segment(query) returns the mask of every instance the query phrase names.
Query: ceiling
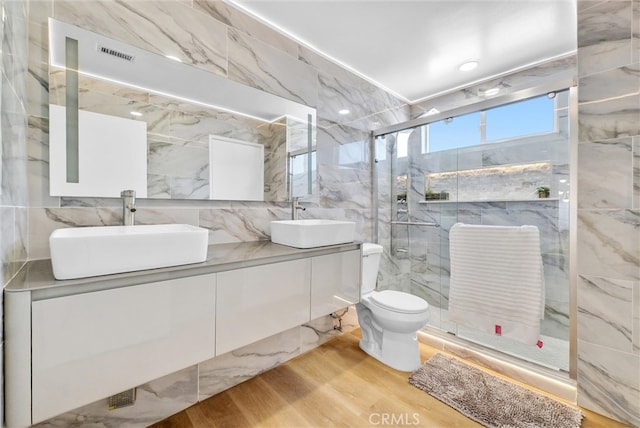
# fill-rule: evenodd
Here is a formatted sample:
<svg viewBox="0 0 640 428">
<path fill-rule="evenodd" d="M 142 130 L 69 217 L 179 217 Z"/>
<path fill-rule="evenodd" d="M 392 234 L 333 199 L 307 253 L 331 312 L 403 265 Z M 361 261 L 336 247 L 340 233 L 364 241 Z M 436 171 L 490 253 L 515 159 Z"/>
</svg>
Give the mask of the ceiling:
<svg viewBox="0 0 640 428">
<path fill-rule="evenodd" d="M 263 21 L 345 66 L 370 81 L 409 102 L 413 103 L 511 72 L 573 53 L 576 49 L 576 0 L 293 0 L 230 0 Z M 473 59 L 479 65 L 473 70 L 464 72 L 459 70 L 460 65 Z"/>
</svg>

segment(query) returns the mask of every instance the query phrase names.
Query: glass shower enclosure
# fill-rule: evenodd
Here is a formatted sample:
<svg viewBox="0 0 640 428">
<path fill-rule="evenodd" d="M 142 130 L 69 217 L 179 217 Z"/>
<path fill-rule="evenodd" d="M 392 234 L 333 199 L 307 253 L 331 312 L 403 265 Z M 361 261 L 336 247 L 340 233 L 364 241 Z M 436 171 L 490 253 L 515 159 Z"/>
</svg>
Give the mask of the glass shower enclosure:
<svg viewBox="0 0 640 428">
<path fill-rule="evenodd" d="M 435 117 L 434 121 L 422 120 L 420 124 L 394 131 L 375 135 L 375 177 L 377 188 L 377 239 L 385 248 L 378 288 L 404 291 L 424 298 L 430 304 L 430 316 L 426 330 L 450 334 L 483 347 L 560 372 L 569 372 L 569 338 L 570 334 L 569 227 L 570 176 L 569 171 L 569 90 L 540 93 L 525 99 L 449 117 Z M 545 285 L 545 313 L 541 325 L 543 347 L 528 345 L 511 339 L 484 333 L 450 322 L 448 316 L 450 267 L 449 252 L 449 230 L 457 222 L 469 224 L 517 226 L 536 225 L 540 232 Z"/>
</svg>

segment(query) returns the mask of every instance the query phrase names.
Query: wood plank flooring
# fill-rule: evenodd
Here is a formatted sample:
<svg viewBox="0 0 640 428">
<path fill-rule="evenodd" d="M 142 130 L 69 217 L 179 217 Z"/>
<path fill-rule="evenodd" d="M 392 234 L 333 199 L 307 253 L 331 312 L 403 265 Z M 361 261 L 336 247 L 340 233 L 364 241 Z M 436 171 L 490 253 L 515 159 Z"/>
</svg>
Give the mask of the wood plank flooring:
<svg viewBox="0 0 640 428">
<path fill-rule="evenodd" d="M 469 428 L 481 426 L 424 392 L 407 383 L 408 374 L 391 369 L 367 355 L 358 348 L 359 330 L 339 337 L 282 365 L 197 404 L 152 426 L 154 428 L 257 427 L 353 427 L 418 426 L 434 428 Z M 613 428 L 626 426 L 584 409 L 583 428 Z M 421 343 L 420 348 L 423 361 L 439 351 Z"/>
</svg>

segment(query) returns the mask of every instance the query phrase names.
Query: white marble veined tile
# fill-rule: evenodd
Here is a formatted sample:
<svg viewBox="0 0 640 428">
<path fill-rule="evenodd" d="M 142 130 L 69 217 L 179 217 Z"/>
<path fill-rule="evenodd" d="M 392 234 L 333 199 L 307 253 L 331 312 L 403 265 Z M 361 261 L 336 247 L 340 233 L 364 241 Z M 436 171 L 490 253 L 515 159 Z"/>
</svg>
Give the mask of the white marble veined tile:
<svg viewBox="0 0 640 428">
<path fill-rule="evenodd" d="M 578 207 L 583 208 L 631 208 L 634 190 L 634 181 L 633 170 L 621 166 L 633 164 L 632 137 L 619 138 L 621 139 L 580 143 L 578 147 Z"/>
<path fill-rule="evenodd" d="M 100 94 L 104 95 L 107 99 L 112 96 L 118 97 L 137 102 L 146 104 L 150 103 L 150 93 L 140 89 L 134 88 L 117 83 L 95 78 L 80 74 L 78 77 L 78 88 L 81 96 L 87 93 Z M 66 96 L 64 92 L 66 91 L 65 85 L 67 82 L 57 79 L 56 84 L 50 88 L 50 95 L 62 92 L 60 95 L 55 95 L 57 99 L 62 99 Z M 52 74 L 59 76 L 64 76 L 64 71 L 52 70 Z M 80 99 L 81 103 L 84 100 Z"/>
<path fill-rule="evenodd" d="M 278 128 L 284 128 L 286 125 L 286 134 L 287 150 L 293 152 L 293 151 L 304 150 L 308 148 L 309 140 L 308 123 L 290 118 L 286 118 L 286 122 L 282 121 L 271 125 L 274 133 L 280 133 Z M 314 137 L 312 130 L 312 144 L 315 144 Z"/>
<path fill-rule="evenodd" d="M 269 126 L 261 122 L 224 112 L 218 112 L 212 110 L 199 114 L 193 114 L 181 111 L 173 111 L 171 115 L 170 134 L 173 139 L 196 142 L 203 147 L 208 148 L 210 135 L 214 135 L 263 144 L 264 140 L 269 138 L 271 133 Z"/>
<path fill-rule="evenodd" d="M 270 222 L 274 220 L 285 219 L 289 217 L 289 210 L 268 208 L 261 209 L 241 208 L 239 209 L 204 209 L 200 211 L 199 225 L 210 230 L 209 235 L 209 244 L 216 244 L 247 241 L 270 240 Z"/>
<path fill-rule="evenodd" d="M 85 226 L 95 226 L 118 225 L 122 224 L 122 209 L 96 208 L 31 208 L 29 211 L 29 258 L 34 259 L 50 258 L 49 239 L 50 234 L 57 228 Z"/>
<path fill-rule="evenodd" d="M 640 3 L 637 1 L 633 1 L 633 7 L 632 14 L 633 12 L 632 31 L 632 63 L 640 62 Z"/>
<path fill-rule="evenodd" d="M 161 142 L 150 141 L 148 145 L 147 163 L 148 173 L 177 177 L 186 178 L 209 179 L 209 152 L 208 147 L 204 148 L 196 147 L 186 147 L 181 145 Z"/>
<path fill-rule="evenodd" d="M 388 110 L 388 105 L 392 101 L 390 95 L 366 81 L 362 80 L 356 84 L 341 79 L 337 77 L 320 72 L 318 76 L 319 89 L 318 114 L 321 119 L 321 125 L 326 126 L 332 123 L 343 123 L 360 119 Z M 346 108 L 351 112 L 346 115 L 341 115 L 339 111 Z"/>
<path fill-rule="evenodd" d="M 620 98 L 598 102 L 586 103 L 580 104 L 579 109 L 579 138 L 581 142 L 603 140 L 636 135 L 640 134 L 640 121 L 637 120 L 640 115 L 640 95 L 635 94 Z"/>
<path fill-rule="evenodd" d="M 632 352 L 632 324 L 633 320 L 632 305 L 633 282 L 629 281 L 614 280 L 587 276 L 579 276 L 577 310 L 578 336 L 579 340 L 626 352 Z"/>
<path fill-rule="evenodd" d="M 265 185 L 264 200 L 269 201 L 283 201 L 288 199 L 287 188 L 287 138 L 284 132 L 280 132 L 268 140 L 265 145 L 264 180 Z M 279 130 L 284 131 L 284 127 L 276 126 L 274 130 Z"/>
<path fill-rule="evenodd" d="M 213 0 L 194 0 L 193 7 L 197 10 L 199 10 L 217 20 L 233 28 L 246 33 L 250 36 L 259 40 L 296 58 L 298 55 L 298 44 L 293 40 L 235 8 L 229 3 Z"/>
<path fill-rule="evenodd" d="M 42 25 L 47 25 L 47 21 L 49 17 L 53 16 L 53 0 L 29 0 L 29 20 L 35 23 Z"/>
<path fill-rule="evenodd" d="M 15 223 L 16 209 L 15 207 L 0 207 L 0 251 L 2 251 L 2 259 L 0 265 L 2 270 L 0 278 L 5 285 L 13 275 L 10 267 L 13 262 L 13 246 L 16 241 L 15 229 L 14 227 Z"/>
<path fill-rule="evenodd" d="M 580 88 L 578 95 L 580 103 L 595 101 L 628 95 L 633 92 L 632 88 L 636 88 L 636 92 L 640 91 L 640 64 L 633 64 L 582 77 L 580 79 Z"/>
<path fill-rule="evenodd" d="M 640 238 L 637 232 L 638 219 L 640 215 L 637 211 L 627 210 L 578 210 L 578 273 L 591 276 L 629 280 L 638 280 L 640 276 Z"/>
<path fill-rule="evenodd" d="M 634 281 L 633 284 L 633 292 L 632 290 L 633 298 L 632 308 L 633 316 L 632 336 L 633 346 L 633 350 L 635 354 L 640 355 L 640 281 Z"/>
<path fill-rule="evenodd" d="M 210 199 L 210 184 L 208 178 L 200 179 L 197 178 L 171 177 L 171 198 L 174 199 L 197 200 Z"/>
<path fill-rule="evenodd" d="M 230 29 L 228 43 L 228 75 L 230 79 L 237 81 L 262 90 L 312 107 L 317 105 L 318 92 L 317 87 L 317 73 L 313 68 L 283 52 L 267 45 L 234 29 Z"/>
<path fill-rule="evenodd" d="M 112 410 L 108 410 L 108 402 L 106 398 L 50 419 L 34 426 L 41 428 L 51 428 L 77 426 L 88 426 L 96 428 L 122 427 L 135 428 L 142 428 L 168 417 L 198 402 L 198 366 L 192 366 L 185 369 L 142 385 L 137 387 L 135 405 Z"/>
<path fill-rule="evenodd" d="M 324 219 L 348 221 L 352 221 L 356 223 L 355 232 L 355 241 L 364 242 L 372 242 L 371 231 L 373 227 L 373 220 L 371 211 L 367 208 L 361 209 L 357 209 L 333 207 L 324 207 L 319 208 L 316 206 L 308 205 L 303 200 L 303 204 L 307 206 L 307 209 L 299 214 L 300 218 L 320 219 Z"/>
<path fill-rule="evenodd" d="M 354 330 L 359 327 L 355 305 L 335 312 L 334 317 L 329 315 L 312 320 L 300 327 L 300 354 L 313 349 L 337 336 Z"/>
<path fill-rule="evenodd" d="M 12 258 L 13 264 L 11 274 L 14 275 L 22 265 L 25 262 L 29 259 L 28 247 L 29 237 L 29 209 L 26 207 L 16 207 L 15 220 L 15 234 L 13 248 L 13 254 Z"/>
<path fill-rule="evenodd" d="M 569 300 L 569 258 L 568 254 L 550 254 L 546 253 L 542 255 L 544 265 L 545 291 L 545 296 L 547 300 L 551 300 L 568 304 Z M 568 318 L 569 314 L 565 313 L 564 315 Z"/>
<path fill-rule="evenodd" d="M 408 104 L 404 104 L 397 107 L 391 107 L 379 112 L 362 117 L 351 118 L 351 113 L 348 118 L 343 118 L 339 123 L 359 130 L 365 132 L 367 132 L 407 121 L 410 119 L 409 106 Z M 322 118 L 322 126 L 329 128 L 338 124 L 326 119 Z"/>
<path fill-rule="evenodd" d="M 630 38 L 623 38 L 625 39 L 607 41 L 597 44 L 585 46 L 578 49 L 578 71 L 580 76 L 584 76 L 604 71 L 616 67 L 621 67 L 631 63 L 632 51 L 632 42 Z"/>
<path fill-rule="evenodd" d="M 179 58 L 185 63 L 222 75 L 226 74 L 226 36 L 227 26 L 193 9 L 190 4 L 172 1 L 152 2 L 145 1 L 127 2 L 99 1 L 84 2 L 72 1 L 55 1 L 55 18 L 80 27 L 162 55 L 171 55 Z"/>
<path fill-rule="evenodd" d="M 370 174 L 369 170 L 349 169 L 345 169 L 324 164 L 319 164 L 319 167 L 323 172 L 319 179 L 320 187 L 320 202 L 323 207 L 348 208 L 363 209 L 369 206 L 370 202 L 371 183 L 368 181 Z"/>
<path fill-rule="evenodd" d="M 58 197 L 49 196 L 49 147 L 48 143 L 49 139 L 49 123 L 48 118 L 43 118 L 35 116 L 29 116 L 28 124 L 27 149 L 28 165 L 27 163 L 29 205 L 32 207 L 58 207 L 60 202 Z"/>
<path fill-rule="evenodd" d="M 557 253 L 562 254 L 566 252 L 568 248 L 568 244 L 559 232 L 558 223 L 558 214 L 557 209 L 541 210 L 530 210 L 524 209 L 520 210 L 482 209 L 482 224 L 487 225 L 499 225 L 510 226 L 533 225 L 539 228 L 540 236 L 541 253 Z"/>
<path fill-rule="evenodd" d="M 139 205 L 136 214 L 136 224 L 188 224 L 198 226 L 198 209 L 182 208 L 170 208 L 166 207 L 160 208 L 156 208 Z"/>
<path fill-rule="evenodd" d="M 199 400 L 205 399 L 240 383 L 260 373 L 277 366 L 300 354 L 300 327 L 296 327 L 286 331 L 206 361 L 199 364 Z"/>
<path fill-rule="evenodd" d="M 29 47 L 27 86 L 27 110 L 29 114 L 45 118 L 48 117 L 49 93 L 49 75 L 48 54 L 47 39 L 48 41 L 47 26 L 31 20 L 29 22 L 28 35 Z"/>
<path fill-rule="evenodd" d="M 147 174 L 147 198 L 164 199 L 171 199 L 171 186 L 170 177 L 162 175 Z"/>
<path fill-rule="evenodd" d="M 335 166 L 344 167 L 361 167 L 362 164 L 368 164 L 370 150 L 369 145 L 370 137 L 368 133 L 343 125 L 339 125 L 328 128 L 318 128 L 317 133 L 317 158 L 319 163 L 335 164 Z"/>
<path fill-rule="evenodd" d="M 345 123 L 365 118 L 373 114 L 382 113 L 405 106 L 405 102 L 348 71 L 308 48 L 300 46 L 300 59 L 315 68 L 319 73 L 319 116 L 324 121 L 336 123 Z M 350 114 L 345 116 L 339 115 L 338 110 L 345 108 L 352 110 Z M 364 130 L 369 130 L 381 127 L 382 124 L 368 128 L 359 127 Z"/>
<path fill-rule="evenodd" d="M 580 9 L 578 16 L 579 25 L 578 32 L 578 42 L 580 47 L 597 44 L 604 40 L 618 40 L 630 36 L 632 27 L 631 28 L 632 7 L 631 2 L 604 2 L 589 8 Z"/>
<path fill-rule="evenodd" d="M 27 206 L 27 154 L 27 117 L 23 101 L 17 97 L 15 92 L 4 74 L 2 74 L 2 86 L 1 103 L 2 107 L 1 118 L 2 164 L 1 170 L 2 178 L 1 183 L 2 189 L 0 198 L 3 205 L 16 206 Z"/>
<path fill-rule="evenodd" d="M 640 360 L 637 355 L 618 351 L 579 340 L 578 345 L 578 405 L 595 411 L 599 413 L 635 426 L 640 426 Z"/>
<path fill-rule="evenodd" d="M 3 53 L 2 58 L 3 73 L 8 79 L 13 87 L 13 89 L 19 99 L 23 100 L 26 106 L 26 87 L 28 67 L 28 37 L 27 32 L 28 20 L 27 2 L 8 1 L 3 3 L 2 44 L 2 49 Z"/>
<path fill-rule="evenodd" d="M 640 136 L 634 136 L 633 139 L 633 204 L 633 209 L 640 209 Z"/>
</svg>

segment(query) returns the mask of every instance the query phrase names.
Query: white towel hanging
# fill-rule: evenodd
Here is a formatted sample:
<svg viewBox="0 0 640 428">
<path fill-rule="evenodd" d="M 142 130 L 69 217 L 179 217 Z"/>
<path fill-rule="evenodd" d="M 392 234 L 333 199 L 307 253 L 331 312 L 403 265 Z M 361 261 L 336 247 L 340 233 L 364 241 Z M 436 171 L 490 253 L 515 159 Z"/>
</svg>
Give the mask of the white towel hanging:
<svg viewBox="0 0 640 428">
<path fill-rule="evenodd" d="M 458 223 L 450 229 L 450 245 L 451 275 L 449 299 L 449 320 L 484 332 L 508 337 L 529 344 L 541 346 L 540 337 L 540 321 L 544 316 L 544 278 L 540 246 L 539 229 L 535 226 L 497 226 L 469 225 Z"/>
</svg>

